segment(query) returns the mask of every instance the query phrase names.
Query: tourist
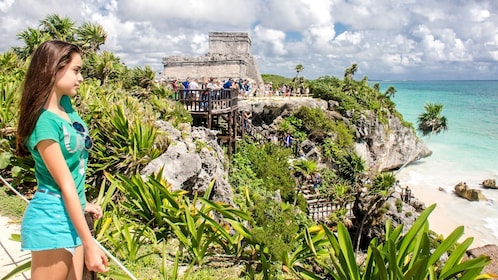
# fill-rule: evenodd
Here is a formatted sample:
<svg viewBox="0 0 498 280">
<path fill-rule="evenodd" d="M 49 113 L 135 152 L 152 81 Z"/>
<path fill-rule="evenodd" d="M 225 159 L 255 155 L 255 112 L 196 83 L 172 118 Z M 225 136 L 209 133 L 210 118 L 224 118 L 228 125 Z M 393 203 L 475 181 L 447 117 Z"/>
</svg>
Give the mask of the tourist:
<svg viewBox="0 0 498 280">
<path fill-rule="evenodd" d="M 290 147 L 292 146 L 292 142 L 293 138 L 290 134 L 291 133 L 287 133 L 287 134 L 284 139 L 284 143 L 285 147 L 289 148 Z"/>
<path fill-rule="evenodd" d="M 321 174 L 319 172 L 315 172 L 312 174 L 313 190 L 316 191 L 314 192 L 318 194 L 318 188 L 320 185 L 322 181 Z"/>
<path fill-rule="evenodd" d="M 304 151 L 302 150 L 304 149 L 300 149 L 299 152 L 299 159 L 303 160 L 307 160 L 306 157 L 306 155 Z"/>
<path fill-rule="evenodd" d="M 229 89 L 233 88 L 233 79 L 231 78 L 229 79 L 223 84 L 223 88 L 225 89 Z"/>
<path fill-rule="evenodd" d="M 248 133 L 250 133 L 251 122 L 252 112 L 248 110 L 245 110 L 243 113 L 243 124 L 244 130 Z"/>
<path fill-rule="evenodd" d="M 31 279 L 82 279 L 84 263 L 90 271 L 101 272 L 108 272 L 108 259 L 94 239 L 85 219 L 84 212 L 88 212 L 96 219 L 102 218 L 102 211 L 100 207 L 85 200 L 85 173 L 89 154 L 92 144 L 87 127 L 73 107 L 70 98 L 76 96 L 78 87 L 83 80 L 81 72 L 82 67 L 81 51 L 77 46 L 57 40 L 43 42 L 34 53 L 26 74 L 21 99 L 16 143 L 18 156 L 24 157 L 31 154 L 34 161 L 35 175 L 38 187 L 24 214 L 21 226 L 21 249 L 31 251 Z"/>
<path fill-rule="evenodd" d="M 400 181 L 398 180 L 396 180 L 395 185 L 395 190 L 396 192 L 401 193 L 402 190 L 400 185 Z"/>
<path fill-rule="evenodd" d="M 187 77 L 186 80 L 181 83 L 184 90 L 183 93 L 183 99 L 187 99 L 188 94 L 188 90 L 190 82 L 190 78 Z"/>
<path fill-rule="evenodd" d="M 176 100 L 178 99 L 178 89 L 179 91 L 178 80 L 176 79 L 174 79 L 171 84 L 173 92 L 173 99 Z"/>
</svg>

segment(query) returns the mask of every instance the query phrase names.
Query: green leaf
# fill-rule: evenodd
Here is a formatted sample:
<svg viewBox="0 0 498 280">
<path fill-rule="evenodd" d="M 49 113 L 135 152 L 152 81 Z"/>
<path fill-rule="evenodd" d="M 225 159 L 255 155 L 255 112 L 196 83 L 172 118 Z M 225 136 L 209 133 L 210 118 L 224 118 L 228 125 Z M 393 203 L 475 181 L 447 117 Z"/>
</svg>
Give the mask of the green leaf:
<svg viewBox="0 0 498 280">
<path fill-rule="evenodd" d="M 14 276 L 29 270 L 31 267 L 31 260 L 18 266 L 6 275 L 5 276 L 1 278 L 1 280 L 5 280 L 9 279 Z"/>
<path fill-rule="evenodd" d="M 341 253 L 343 254 L 347 264 L 347 266 L 351 279 L 360 279 L 359 269 L 356 262 L 356 258 L 355 254 L 350 237 L 349 233 L 346 228 L 342 223 L 338 223 L 338 241 L 340 245 L 341 249 Z"/>
</svg>

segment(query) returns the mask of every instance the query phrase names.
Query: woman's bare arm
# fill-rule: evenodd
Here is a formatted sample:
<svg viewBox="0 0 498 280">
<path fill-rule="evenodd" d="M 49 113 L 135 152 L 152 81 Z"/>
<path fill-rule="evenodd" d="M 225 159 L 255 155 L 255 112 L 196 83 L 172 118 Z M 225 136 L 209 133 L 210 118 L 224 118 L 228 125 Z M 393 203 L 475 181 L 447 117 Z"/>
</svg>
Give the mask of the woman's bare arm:
<svg viewBox="0 0 498 280">
<path fill-rule="evenodd" d="M 41 140 L 37 146 L 38 150 L 48 170 L 61 190 L 62 197 L 65 207 L 74 226 L 83 243 L 85 254 L 85 262 L 89 270 L 100 272 L 106 272 L 108 263 L 107 258 L 104 253 L 98 246 L 92 236 L 85 219 L 84 214 L 77 192 L 75 184 L 58 143 L 52 140 Z"/>
</svg>

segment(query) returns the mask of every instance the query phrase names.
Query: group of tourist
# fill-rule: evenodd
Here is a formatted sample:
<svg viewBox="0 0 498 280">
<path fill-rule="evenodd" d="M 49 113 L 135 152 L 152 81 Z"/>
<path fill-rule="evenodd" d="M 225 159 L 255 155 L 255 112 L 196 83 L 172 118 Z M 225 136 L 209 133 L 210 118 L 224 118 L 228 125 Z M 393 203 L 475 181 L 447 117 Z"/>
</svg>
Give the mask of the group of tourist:
<svg viewBox="0 0 498 280">
<path fill-rule="evenodd" d="M 239 90 L 239 95 L 242 97 L 248 97 L 254 89 L 252 82 L 246 79 L 241 78 L 237 80 L 230 78 L 226 80 L 222 80 L 215 78 L 209 78 L 195 79 L 187 78 L 181 82 L 176 79 L 172 81 L 170 85 L 167 86 L 175 92 L 183 90 L 184 95 L 183 98 L 186 98 L 186 93 L 190 90 L 208 90 L 231 89 L 235 89 Z M 202 98 L 200 95 L 196 97 Z"/>
<path fill-rule="evenodd" d="M 225 80 L 221 80 L 216 78 L 205 78 L 197 79 L 187 78 L 183 81 L 175 79 L 168 83 L 166 83 L 168 88 L 176 92 L 184 90 L 185 94 L 189 90 L 209 89 L 216 90 L 224 88 L 225 89 L 235 89 L 239 90 L 239 97 L 246 98 L 250 96 L 261 96 L 270 97 L 275 96 L 290 97 L 291 95 L 302 96 L 309 96 L 310 92 L 309 87 L 305 87 L 304 83 L 296 85 L 283 84 L 276 86 L 271 82 L 264 84 L 261 88 L 257 88 L 250 80 L 242 78 L 237 79 L 229 78 Z"/>
<path fill-rule="evenodd" d="M 268 96 L 269 97 L 274 96 L 278 96 L 289 97 L 293 94 L 299 96 L 304 95 L 308 96 L 310 94 L 310 90 L 309 88 L 304 86 L 304 83 L 302 83 L 298 86 L 294 86 L 285 84 L 285 83 L 279 86 L 274 86 L 272 82 L 271 82 L 264 84 L 264 88 L 263 92 L 264 96 Z"/>
</svg>

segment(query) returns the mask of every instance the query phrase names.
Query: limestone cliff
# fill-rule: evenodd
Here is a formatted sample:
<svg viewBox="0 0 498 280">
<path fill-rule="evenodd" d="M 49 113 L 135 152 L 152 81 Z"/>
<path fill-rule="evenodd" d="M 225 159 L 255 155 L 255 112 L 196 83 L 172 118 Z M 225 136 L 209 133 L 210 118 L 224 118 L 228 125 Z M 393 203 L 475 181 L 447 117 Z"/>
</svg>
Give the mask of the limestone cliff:
<svg viewBox="0 0 498 280">
<path fill-rule="evenodd" d="M 355 147 L 357 152 L 365 161 L 370 172 L 375 173 L 381 171 L 394 170 L 419 159 L 430 156 L 431 152 L 421 140 L 417 137 L 412 128 L 403 126 L 401 120 L 395 116 L 389 116 L 385 122 L 381 122 L 374 113 L 368 112 L 354 123 L 355 129 Z M 280 120 L 284 117 L 291 115 L 293 111 L 302 106 L 307 106 L 311 108 L 319 108 L 327 113 L 332 118 L 341 119 L 348 123 L 350 122 L 350 118 L 342 115 L 333 109 L 338 105 L 335 102 L 303 97 L 301 98 L 290 98 L 276 97 L 274 98 L 256 98 L 239 101 L 239 105 L 240 111 L 248 111 L 252 112 L 253 125 L 262 128 L 270 134 L 274 133 L 268 130 L 276 129 Z"/>
<path fill-rule="evenodd" d="M 156 125 L 158 126 L 160 130 L 168 134 L 172 142 L 165 153 L 150 162 L 141 172 L 142 175 L 149 175 L 158 172 L 162 167 L 163 171 L 163 176 L 172 186 L 173 190 L 181 189 L 186 190 L 190 193 L 197 193 L 203 195 L 210 183 L 214 180 L 214 185 L 211 199 L 228 203 L 233 205 L 233 194 L 232 189 L 228 182 L 228 165 L 227 160 L 224 156 L 224 152 L 217 142 L 216 135 L 216 131 L 211 130 L 201 127 L 192 127 L 188 124 L 184 124 L 181 131 L 175 128 L 169 123 L 165 121 L 158 121 Z"/>
<path fill-rule="evenodd" d="M 172 143 L 164 154 L 150 162 L 142 171 L 142 176 L 158 172 L 162 168 L 165 179 L 172 184 L 173 189 L 182 189 L 203 194 L 209 184 L 214 180 L 213 200 L 226 202 L 232 204 L 233 193 L 228 181 L 228 163 L 222 148 L 218 145 L 215 131 L 200 127 L 192 127 L 186 123 L 179 131 L 166 121 L 158 121 L 157 126 L 171 138 Z M 381 123 L 374 114 L 368 113 L 355 123 L 356 131 L 356 150 L 364 158 L 369 170 L 373 173 L 380 171 L 392 170 L 400 167 L 419 158 L 429 156 L 431 152 L 426 147 L 416 136 L 410 128 L 404 127 L 399 119 L 393 116 L 389 117 L 387 122 Z M 324 110 L 332 118 L 341 119 L 348 122 L 347 116 L 343 116 L 334 110 L 336 103 L 312 98 L 267 98 L 239 100 L 239 111 L 252 111 L 252 122 L 263 135 L 270 135 L 276 132 L 279 121 L 302 106 Z M 320 159 L 319 151 L 310 140 L 302 144 L 309 146 L 306 150 L 316 159 Z"/>
<path fill-rule="evenodd" d="M 398 117 L 391 115 L 388 118 L 386 123 L 381 123 L 374 113 L 369 112 L 365 115 L 362 115 L 361 119 L 356 122 L 356 140 L 355 147 L 357 152 L 366 162 L 371 173 L 397 169 L 422 158 L 430 156 L 432 152 L 425 145 L 416 135 L 412 129 L 404 126 Z"/>
</svg>

